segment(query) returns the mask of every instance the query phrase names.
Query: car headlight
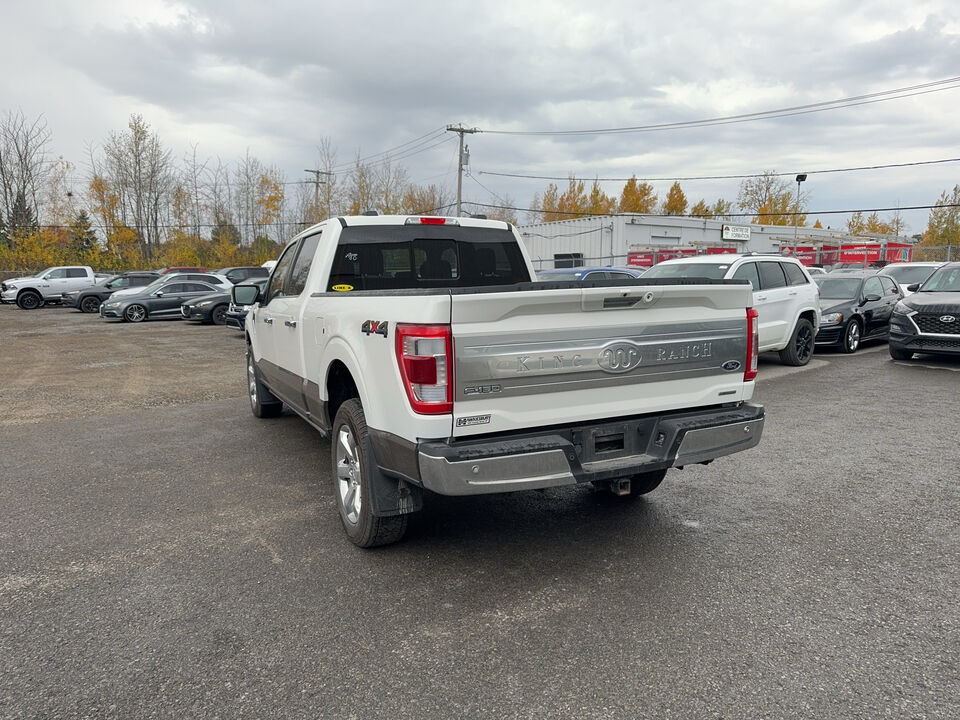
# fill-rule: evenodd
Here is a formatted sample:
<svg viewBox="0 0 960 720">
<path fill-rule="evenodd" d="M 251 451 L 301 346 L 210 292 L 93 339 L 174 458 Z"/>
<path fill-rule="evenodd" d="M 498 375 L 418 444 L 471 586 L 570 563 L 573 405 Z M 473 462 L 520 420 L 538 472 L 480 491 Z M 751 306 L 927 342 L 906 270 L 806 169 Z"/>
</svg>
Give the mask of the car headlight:
<svg viewBox="0 0 960 720">
<path fill-rule="evenodd" d="M 843 321 L 843 313 L 828 313 L 821 315 L 821 325 L 829 325 L 838 324 Z"/>
<path fill-rule="evenodd" d="M 896 314 L 904 315 L 908 315 L 914 312 L 916 310 L 902 301 L 898 301 L 894 307 L 893 312 Z"/>
<path fill-rule="evenodd" d="M 108 302 L 103 304 L 103 307 L 108 308 L 114 308 L 119 306 L 121 304 L 118 302 Z"/>
</svg>

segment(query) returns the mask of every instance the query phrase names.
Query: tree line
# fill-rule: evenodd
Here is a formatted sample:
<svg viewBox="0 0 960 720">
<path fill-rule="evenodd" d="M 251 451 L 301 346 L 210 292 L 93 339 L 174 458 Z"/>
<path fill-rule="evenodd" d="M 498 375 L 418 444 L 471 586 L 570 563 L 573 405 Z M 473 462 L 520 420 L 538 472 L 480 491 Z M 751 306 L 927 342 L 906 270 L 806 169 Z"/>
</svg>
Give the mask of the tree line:
<svg viewBox="0 0 960 720">
<path fill-rule="evenodd" d="M 321 139 L 313 180 L 288 181 L 282 170 L 248 153 L 233 162 L 199 156 L 197 145 L 177 158 L 140 114 L 130 116 L 126 127 L 91 147 L 82 172 L 75 163 L 51 154 L 52 133 L 42 117 L 30 120 L 20 112 L 9 112 L 0 119 L 0 269 L 33 269 L 54 264 L 83 263 L 107 270 L 182 265 L 221 266 L 256 263 L 275 257 L 280 247 L 296 232 L 327 217 L 377 210 L 386 214 L 450 214 L 454 193 L 443 186 L 412 184 L 405 168 L 387 160 L 366 164 L 358 152 L 352 162 L 340 163 L 329 139 Z M 742 181 L 735 201 L 701 199 L 692 204 L 677 181 L 661 197 L 651 183 L 630 177 L 617 197 L 605 194 L 597 179 L 590 185 L 571 174 L 563 191 L 553 183 L 536 195 L 526 216 L 531 223 L 614 213 L 635 213 L 731 219 L 735 207 L 755 223 L 806 226 L 806 197 L 786 179 L 769 171 Z M 960 185 L 942 193 L 931 213 L 923 244 L 960 244 Z M 847 220 L 847 232 L 857 235 L 900 235 L 906 230 L 898 214 L 886 219 L 856 212 Z M 488 216 L 517 224 L 518 212 L 509 198 L 500 198 L 499 207 L 486 211 Z"/>
</svg>

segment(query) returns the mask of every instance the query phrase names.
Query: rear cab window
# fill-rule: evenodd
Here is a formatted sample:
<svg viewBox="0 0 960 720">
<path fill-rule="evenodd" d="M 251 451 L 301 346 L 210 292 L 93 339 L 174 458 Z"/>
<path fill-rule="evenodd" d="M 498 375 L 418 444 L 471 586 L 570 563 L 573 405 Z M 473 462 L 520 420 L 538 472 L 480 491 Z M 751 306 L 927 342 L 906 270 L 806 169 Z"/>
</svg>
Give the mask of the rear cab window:
<svg viewBox="0 0 960 720">
<path fill-rule="evenodd" d="M 388 226 L 373 225 L 343 228 L 328 281 L 327 291 L 340 292 L 375 290 L 468 287 L 515 284 L 531 280 L 516 238 L 509 229 L 466 227 L 454 225 L 420 225 Z"/>
</svg>

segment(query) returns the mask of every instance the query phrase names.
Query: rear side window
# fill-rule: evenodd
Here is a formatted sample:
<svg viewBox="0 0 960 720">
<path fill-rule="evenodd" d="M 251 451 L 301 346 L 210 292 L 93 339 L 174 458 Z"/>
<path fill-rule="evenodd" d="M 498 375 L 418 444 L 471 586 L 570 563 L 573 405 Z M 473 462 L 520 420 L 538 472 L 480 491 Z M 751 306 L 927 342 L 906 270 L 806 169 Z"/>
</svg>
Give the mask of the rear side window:
<svg viewBox="0 0 960 720">
<path fill-rule="evenodd" d="M 780 264 L 790 286 L 796 286 L 808 284 L 808 281 L 804 273 L 796 264 L 786 262 L 788 263 L 780 263 Z"/>
<path fill-rule="evenodd" d="M 68 278 L 83 278 L 87 277 L 87 273 L 84 269 L 80 268 L 68 268 L 66 272 Z"/>
<path fill-rule="evenodd" d="M 771 261 L 767 262 L 757 262 L 762 290 L 767 290 L 785 287 L 787 284 L 780 262 Z"/>
<path fill-rule="evenodd" d="M 334 259 L 327 291 L 406 289 L 442 287 L 466 287 L 511 284 L 530 281 L 530 277 L 515 236 L 508 229 L 472 228 L 453 226 L 410 225 L 406 226 L 364 226 L 343 229 Z"/>
</svg>

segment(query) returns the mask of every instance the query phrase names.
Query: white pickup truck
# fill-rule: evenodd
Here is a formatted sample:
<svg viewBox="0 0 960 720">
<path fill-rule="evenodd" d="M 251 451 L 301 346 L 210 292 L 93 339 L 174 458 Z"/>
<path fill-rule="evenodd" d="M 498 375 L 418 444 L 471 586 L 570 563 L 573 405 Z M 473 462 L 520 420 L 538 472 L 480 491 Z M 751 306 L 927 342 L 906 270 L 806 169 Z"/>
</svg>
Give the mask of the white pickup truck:
<svg viewBox="0 0 960 720">
<path fill-rule="evenodd" d="M 64 293 L 88 287 L 95 284 L 99 278 L 89 266 L 57 266 L 48 268 L 35 275 L 8 280 L 0 284 L 0 300 L 4 303 L 16 303 L 20 308 L 28 310 L 39 308 L 46 303 L 58 303 Z"/>
<path fill-rule="evenodd" d="M 422 492 L 463 495 L 536 489 L 590 482 L 620 495 L 641 495 L 657 487 L 669 468 L 701 463 L 757 445 L 764 425 L 763 407 L 750 403 L 757 369 L 757 323 L 749 283 L 737 280 L 531 282 L 534 272 L 515 227 L 503 222 L 463 218 L 363 216 L 330 219 L 301 233 L 284 250 L 264 290 L 243 284 L 232 289 L 234 303 L 253 306 L 246 321 L 249 400 L 256 417 L 277 416 L 286 405 L 331 439 L 332 474 L 342 524 L 351 541 L 363 548 L 398 541 L 405 532 L 408 514 L 422 508 Z"/>
</svg>

